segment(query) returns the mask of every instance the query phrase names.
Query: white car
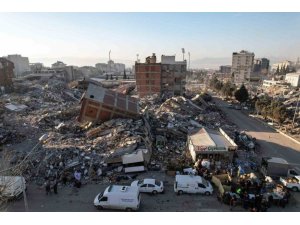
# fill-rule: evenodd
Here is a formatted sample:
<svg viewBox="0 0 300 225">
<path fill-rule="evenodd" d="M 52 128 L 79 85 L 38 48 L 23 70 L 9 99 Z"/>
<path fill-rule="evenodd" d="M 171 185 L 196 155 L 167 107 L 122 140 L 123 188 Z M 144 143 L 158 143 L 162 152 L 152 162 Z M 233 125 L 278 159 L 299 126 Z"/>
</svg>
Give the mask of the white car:
<svg viewBox="0 0 300 225">
<path fill-rule="evenodd" d="M 139 187 L 139 191 L 142 192 L 157 194 L 158 193 L 162 193 L 164 192 L 164 188 L 163 183 L 164 182 L 153 179 L 146 179 L 142 180 L 136 180 L 131 183 L 131 186 Z"/>
</svg>

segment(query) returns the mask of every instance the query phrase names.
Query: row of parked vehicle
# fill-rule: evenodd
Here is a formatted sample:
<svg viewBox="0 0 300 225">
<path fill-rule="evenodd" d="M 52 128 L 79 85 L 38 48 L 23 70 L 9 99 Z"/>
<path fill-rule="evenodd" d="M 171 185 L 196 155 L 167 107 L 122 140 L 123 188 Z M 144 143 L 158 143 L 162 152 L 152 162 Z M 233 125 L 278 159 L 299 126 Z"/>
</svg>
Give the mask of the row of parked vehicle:
<svg viewBox="0 0 300 225">
<path fill-rule="evenodd" d="M 130 186 L 110 185 L 102 192 L 97 195 L 94 200 L 94 206 L 100 209 L 119 209 L 128 211 L 137 210 L 139 209 L 141 200 L 141 193 L 151 193 L 153 194 L 164 193 L 164 187 L 163 182 L 153 179 L 146 179 L 142 180 L 137 180 L 132 182 Z M 198 193 L 207 195 L 211 195 L 213 192 L 213 188 L 210 182 L 206 180 L 200 176 L 188 175 L 176 175 L 174 185 L 174 192 L 180 195 L 184 193 Z"/>
</svg>

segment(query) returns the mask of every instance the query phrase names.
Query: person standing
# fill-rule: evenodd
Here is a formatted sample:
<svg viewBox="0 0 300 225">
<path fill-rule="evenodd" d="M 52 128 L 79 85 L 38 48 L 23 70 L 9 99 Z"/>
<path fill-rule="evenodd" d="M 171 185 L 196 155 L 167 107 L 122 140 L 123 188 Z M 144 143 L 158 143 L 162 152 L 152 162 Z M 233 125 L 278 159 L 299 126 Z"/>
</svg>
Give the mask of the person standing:
<svg viewBox="0 0 300 225">
<path fill-rule="evenodd" d="M 54 180 L 53 190 L 55 194 L 58 194 L 57 190 L 58 184 L 57 179 Z"/>
<path fill-rule="evenodd" d="M 233 209 L 236 205 L 236 200 L 237 202 L 236 196 L 232 196 L 231 201 L 230 199 L 230 204 L 231 208 L 230 206 L 230 211 L 233 211 Z"/>
<path fill-rule="evenodd" d="M 75 185 L 78 189 L 79 188 L 81 187 L 81 173 L 80 172 L 76 170 L 74 174 L 75 181 Z"/>
<path fill-rule="evenodd" d="M 49 180 L 46 180 L 45 185 L 46 195 L 49 195 L 51 193 L 51 189 L 50 182 Z"/>
</svg>

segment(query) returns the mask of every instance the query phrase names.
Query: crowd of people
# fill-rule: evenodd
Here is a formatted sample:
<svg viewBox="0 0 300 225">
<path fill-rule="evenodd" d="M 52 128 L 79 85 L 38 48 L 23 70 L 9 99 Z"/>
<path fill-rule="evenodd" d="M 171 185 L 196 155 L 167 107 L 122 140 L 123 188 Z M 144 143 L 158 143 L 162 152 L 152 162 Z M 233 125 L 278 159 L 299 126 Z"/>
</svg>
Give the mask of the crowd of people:
<svg viewBox="0 0 300 225">
<path fill-rule="evenodd" d="M 58 175 L 57 175 L 53 177 L 46 177 L 44 186 L 45 186 L 46 195 L 50 195 L 53 191 L 54 194 L 58 194 L 58 183 L 61 182 L 63 186 L 66 186 L 68 181 L 66 173 L 62 173 L 60 177 L 60 179 L 58 179 Z M 80 188 L 82 184 L 81 181 L 81 173 L 79 170 L 75 170 L 73 177 L 73 180 L 70 182 L 73 182 L 74 187 L 79 188 Z"/>
</svg>

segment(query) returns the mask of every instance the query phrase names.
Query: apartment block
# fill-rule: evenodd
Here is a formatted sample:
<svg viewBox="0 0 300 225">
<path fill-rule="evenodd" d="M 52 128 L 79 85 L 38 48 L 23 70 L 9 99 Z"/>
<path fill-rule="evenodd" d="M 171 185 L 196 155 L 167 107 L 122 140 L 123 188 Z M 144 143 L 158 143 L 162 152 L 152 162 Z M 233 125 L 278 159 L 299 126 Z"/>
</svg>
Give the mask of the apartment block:
<svg viewBox="0 0 300 225">
<path fill-rule="evenodd" d="M 140 97 L 143 97 L 147 95 L 158 94 L 162 93 L 161 92 L 161 63 L 157 63 L 155 54 L 154 53 L 151 57 L 147 57 L 145 63 L 137 63 L 136 61 L 135 67 L 136 81 L 137 91 Z"/>
<path fill-rule="evenodd" d="M 31 72 L 30 66 L 29 65 L 29 61 L 28 57 L 22 57 L 21 55 L 17 55 L 18 54 L 14 55 L 8 55 L 6 58 L 14 64 L 14 74 L 17 78 L 18 77 L 22 76 Z"/>
<path fill-rule="evenodd" d="M 233 52 L 232 59 L 232 73 L 234 73 L 234 82 L 238 85 L 248 81 L 251 81 L 251 77 L 255 54 L 254 53 L 243 50 L 239 52 Z"/>
<path fill-rule="evenodd" d="M 147 95 L 157 94 L 170 96 L 177 95 L 182 95 L 185 91 L 186 77 L 187 69 L 187 65 L 186 60 L 182 61 L 175 61 L 175 56 L 169 56 L 161 55 L 161 63 L 157 63 L 156 56 L 153 52 L 153 55 L 146 58 L 145 63 L 136 62 L 135 67 L 136 84 L 138 93 L 141 98 Z"/>
</svg>

